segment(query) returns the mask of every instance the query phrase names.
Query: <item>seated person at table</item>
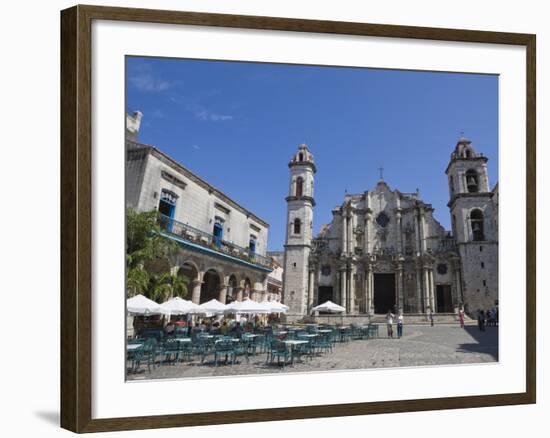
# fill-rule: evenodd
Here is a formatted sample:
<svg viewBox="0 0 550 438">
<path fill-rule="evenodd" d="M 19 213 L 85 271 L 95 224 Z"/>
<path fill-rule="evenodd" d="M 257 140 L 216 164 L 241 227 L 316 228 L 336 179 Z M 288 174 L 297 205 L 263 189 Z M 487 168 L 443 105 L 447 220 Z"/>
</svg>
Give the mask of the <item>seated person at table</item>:
<svg viewBox="0 0 550 438">
<path fill-rule="evenodd" d="M 220 333 L 225 336 L 229 331 L 229 327 L 226 321 L 224 320 L 221 325 L 220 329 Z"/>
<path fill-rule="evenodd" d="M 242 333 L 242 329 L 241 324 L 237 321 L 234 326 L 233 326 L 231 331 L 236 334 L 239 335 Z"/>
<path fill-rule="evenodd" d="M 186 327 L 187 325 L 187 324 L 185 320 L 178 320 L 174 322 L 175 326 L 178 327 Z"/>
<path fill-rule="evenodd" d="M 174 322 L 170 321 L 169 321 L 166 326 L 165 325 L 164 331 L 166 335 L 170 335 L 174 334 L 175 330 L 175 326 Z"/>
</svg>

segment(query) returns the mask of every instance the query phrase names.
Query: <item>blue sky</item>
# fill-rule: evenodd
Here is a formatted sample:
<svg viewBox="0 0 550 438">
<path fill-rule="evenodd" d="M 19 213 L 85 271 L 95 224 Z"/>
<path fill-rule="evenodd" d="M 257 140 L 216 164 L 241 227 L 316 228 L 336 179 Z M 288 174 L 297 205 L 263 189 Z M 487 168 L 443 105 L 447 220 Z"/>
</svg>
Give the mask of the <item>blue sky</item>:
<svg viewBox="0 0 550 438">
<path fill-rule="evenodd" d="M 435 216 L 448 230 L 450 226 L 447 179 L 444 172 L 461 131 L 471 139 L 475 148 L 489 158 L 489 177 L 491 187 L 498 181 L 498 77 L 490 75 L 422 72 L 355 68 L 127 57 L 127 111 L 139 110 L 144 114 L 138 140 L 156 146 L 268 222 L 270 226 L 269 250 L 283 249 L 285 233 L 288 162 L 300 143 L 307 143 L 317 163 L 314 232 L 332 219 L 331 209 L 342 203 L 345 192 L 358 193 L 374 188 L 379 177 L 378 167 L 384 167 L 384 178 L 391 188 L 411 193 L 418 188 L 424 201 L 433 205 Z"/>
</svg>

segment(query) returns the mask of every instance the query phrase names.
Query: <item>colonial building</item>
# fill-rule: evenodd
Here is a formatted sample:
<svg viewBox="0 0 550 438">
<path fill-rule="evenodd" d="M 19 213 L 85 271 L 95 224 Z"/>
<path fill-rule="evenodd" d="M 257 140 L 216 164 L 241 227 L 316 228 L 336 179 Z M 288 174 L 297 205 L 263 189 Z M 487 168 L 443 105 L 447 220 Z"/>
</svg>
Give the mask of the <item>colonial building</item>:
<svg viewBox="0 0 550 438">
<path fill-rule="evenodd" d="M 126 151 L 126 206 L 142 212 L 157 210 L 163 235 L 178 242 L 178 251 L 169 257 L 170 270 L 191 280 L 191 298 L 194 303 L 201 303 L 215 298 L 224 303 L 249 297 L 260 301 L 268 298 L 280 299 L 275 290 L 268 291 L 268 277 L 273 270 L 273 260 L 266 256 L 269 226 L 265 221 L 155 147 L 136 141 L 142 114 L 138 112 L 127 116 Z"/>
<path fill-rule="evenodd" d="M 463 306 L 467 312 L 494 307 L 498 299 L 498 188 L 490 190 L 485 157 L 475 151 L 469 139 L 461 138 L 452 153 L 447 170 L 450 198 L 449 205 L 453 229 L 448 231 L 434 218 L 432 206 L 421 199 L 419 192 L 405 193 L 391 187 L 381 178 L 373 189 L 359 194 L 346 194 L 343 203 L 332 211 L 332 222 L 322 227 L 318 236 L 312 236 L 314 200 L 314 178 L 316 167 L 313 156 L 306 145 L 301 145 L 289 164 L 290 174 L 284 268 L 283 290 L 285 303 L 290 306 L 290 315 L 296 317 L 309 314 L 313 306 L 329 300 L 341 304 L 349 315 L 384 314 L 389 310 L 411 314 L 440 313 L 453 313 Z"/>
</svg>

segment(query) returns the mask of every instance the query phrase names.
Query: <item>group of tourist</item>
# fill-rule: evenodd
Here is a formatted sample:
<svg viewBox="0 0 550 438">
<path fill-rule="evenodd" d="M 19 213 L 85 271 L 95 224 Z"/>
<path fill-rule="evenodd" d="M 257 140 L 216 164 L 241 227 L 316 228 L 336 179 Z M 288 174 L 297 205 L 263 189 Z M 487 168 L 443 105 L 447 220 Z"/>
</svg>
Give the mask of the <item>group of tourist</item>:
<svg viewBox="0 0 550 438">
<path fill-rule="evenodd" d="M 499 317 L 498 312 L 498 308 L 494 308 L 486 311 L 482 310 L 478 311 L 478 327 L 480 331 L 485 331 L 485 327 L 494 327 L 498 326 L 498 319 Z"/>
<path fill-rule="evenodd" d="M 390 339 L 394 337 L 393 328 L 395 316 L 391 311 L 392 310 L 388 310 L 388 313 L 386 314 L 387 328 L 387 335 Z M 400 313 L 397 317 L 397 338 L 401 338 L 403 334 L 403 323 L 404 321 L 403 314 Z"/>
<path fill-rule="evenodd" d="M 498 308 L 494 308 L 486 311 L 482 310 L 478 311 L 478 326 L 481 331 L 485 331 L 485 327 L 496 327 L 498 324 Z M 387 335 L 390 339 L 394 337 L 393 327 L 394 325 L 395 316 L 389 309 L 386 315 Z M 403 325 L 404 321 L 403 314 L 400 313 L 397 317 L 397 338 L 401 338 L 403 335 Z M 465 313 L 463 309 L 460 309 L 458 313 L 458 320 L 461 328 L 465 328 Z M 428 319 L 432 328 L 434 325 L 434 313 L 430 310 L 428 314 Z"/>
</svg>

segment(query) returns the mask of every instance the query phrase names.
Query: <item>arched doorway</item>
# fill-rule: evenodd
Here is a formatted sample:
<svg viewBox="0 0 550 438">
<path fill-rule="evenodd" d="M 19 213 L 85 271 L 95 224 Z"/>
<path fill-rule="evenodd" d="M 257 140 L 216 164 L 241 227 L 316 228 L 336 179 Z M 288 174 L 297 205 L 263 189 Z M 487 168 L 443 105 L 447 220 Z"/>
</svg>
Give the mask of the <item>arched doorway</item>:
<svg viewBox="0 0 550 438">
<path fill-rule="evenodd" d="M 185 299 L 191 300 L 192 295 L 193 283 L 196 280 L 198 280 L 198 271 L 196 267 L 191 263 L 186 262 L 178 268 L 177 276 L 182 278 L 186 284 L 187 288 L 187 293 Z"/>
<path fill-rule="evenodd" d="M 200 304 L 211 300 L 212 299 L 218 299 L 220 290 L 220 278 L 218 273 L 215 270 L 211 269 L 206 271 L 203 277 L 203 281 L 201 287 Z"/>
</svg>

